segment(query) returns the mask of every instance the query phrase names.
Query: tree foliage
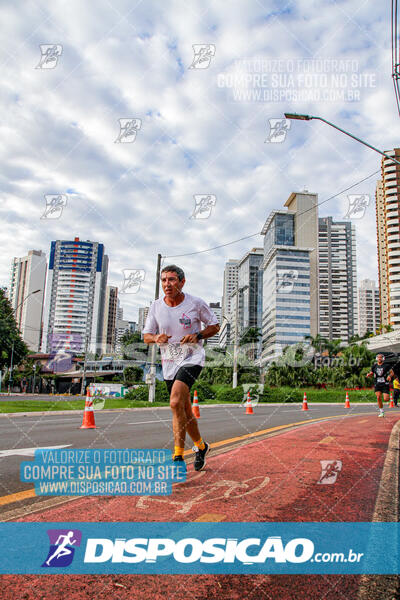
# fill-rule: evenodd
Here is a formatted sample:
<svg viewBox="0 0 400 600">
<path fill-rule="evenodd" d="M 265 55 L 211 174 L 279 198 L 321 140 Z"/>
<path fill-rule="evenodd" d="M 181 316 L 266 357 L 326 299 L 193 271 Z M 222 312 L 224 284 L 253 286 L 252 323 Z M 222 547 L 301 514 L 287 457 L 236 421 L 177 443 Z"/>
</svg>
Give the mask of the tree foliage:
<svg viewBox="0 0 400 600">
<path fill-rule="evenodd" d="M 319 364 L 309 358 L 304 354 L 302 358 L 298 355 L 293 358 L 292 347 L 269 366 L 265 374 L 265 383 L 270 386 L 277 387 L 289 386 L 294 388 L 311 386 L 354 387 L 369 387 L 372 383 L 365 376 L 374 360 L 374 354 L 368 350 L 366 342 L 359 345 L 353 344 L 339 350 L 339 344 L 334 345 L 331 343 L 325 344 L 326 355 Z M 325 343 L 320 339 L 312 340 L 318 349 Z"/>
<path fill-rule="evenodd" d="M 4 289 L 0 288 L 0 370 L 10 365 L 13 344 L 14 342 L 13 364 L 18 365 L 28 353 L 28 348 L 22 338 L 17 326 L 14 316 L 13 310 L 10 303 L 5 294 Z"/>
</svg>

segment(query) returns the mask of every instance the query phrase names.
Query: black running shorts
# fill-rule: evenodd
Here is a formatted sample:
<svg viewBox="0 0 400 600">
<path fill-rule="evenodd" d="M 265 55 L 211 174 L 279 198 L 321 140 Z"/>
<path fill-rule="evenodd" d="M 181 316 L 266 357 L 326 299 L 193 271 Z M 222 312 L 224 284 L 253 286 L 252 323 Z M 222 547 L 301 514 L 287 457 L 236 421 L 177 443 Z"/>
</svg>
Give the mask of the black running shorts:
<svg viewBox="0 0 400 600">
<path fill-rule="evenodd" d="M 375 392 L 379 391 L 385 394 L 389 394 L 390 390 L 390 388 L 389 384 L 388 384 L 379 383 L 375 385 Z"/>
<path fill-rule="evenodd" d="M 171 394 L 173 384 L 176 380 L 184 382 L 188 386 L 189 392 L 193 384 L 198 377 L 203 367 L 199 365 L 188 365 L 190 364 L 180 367 L 175 376 L 174 379 L 169 380 L 165 380 L 168 390 L 169 394 Z"/>
</svg>

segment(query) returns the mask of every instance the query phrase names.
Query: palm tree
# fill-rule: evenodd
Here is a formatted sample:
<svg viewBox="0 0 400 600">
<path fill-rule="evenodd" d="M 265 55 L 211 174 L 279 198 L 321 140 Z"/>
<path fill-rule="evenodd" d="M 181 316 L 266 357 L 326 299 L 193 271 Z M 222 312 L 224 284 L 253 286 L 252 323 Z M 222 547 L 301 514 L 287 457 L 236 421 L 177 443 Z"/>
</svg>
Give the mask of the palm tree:
<svg viewBox="0 0 400 600">
<path fill-rule="evenodd" d="M 257 344 L 259 340 L 262 335 L 260 328 L 256 327 L 249 327 L 241 336 L 239 344 L 241 346 L 247 344 L 252 344 L 250 355 L 251 360 L 255 360 L 255 344 Z"/>
<path fill-rule="evenodd" d="M 348 343 L 353 344 L 361 340 L 362 339 L 358 334 L 354 334 L 356 335 L 351 336 Z"/>
<path fill-rule="evenodd" d="M 319 334 L 317 334 L 314 338 L 310 335 L 305 335 L 305 339 L 310 342 L 310 345 L 317 351 L 321 354 L 323 350 L 327 347 L 328 340 Z"/>
<path fill-rule="evenodd" d="M 339 352 L 342 344 L 342 340 L 340 339 L 336 339 L 330 341 L 326 343 L 326 348 L 328 351 L 329 357 L 336 356 Z"/>
</svg>

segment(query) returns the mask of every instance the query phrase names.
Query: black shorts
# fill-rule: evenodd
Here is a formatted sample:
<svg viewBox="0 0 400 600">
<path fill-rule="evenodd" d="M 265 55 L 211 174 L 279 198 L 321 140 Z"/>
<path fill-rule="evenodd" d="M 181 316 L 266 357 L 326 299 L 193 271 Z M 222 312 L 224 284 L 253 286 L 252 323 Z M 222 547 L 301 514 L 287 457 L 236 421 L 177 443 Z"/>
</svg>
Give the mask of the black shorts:
<svg viewBox="0 0 400 600">
<path fill-rule="evenodd" d="M 202 370 L 202 366 L 198 365 L 192 365 L 188 364 L 183 366 L 179 368 L 174 378 L 170 380 L 165 380 L 168 390 L 170 395 L 174 381 L 178 380 L 183 382 L 189 387 L 189 391 L 199 375 Z"/>
<path fill-rule="evenodd" d="M 390 388 L 389 384 L 379 383 L 375 385 L 375 392 L 379 391 L 385 394 L 389 394 L 390 392 Z"/>
</svg>

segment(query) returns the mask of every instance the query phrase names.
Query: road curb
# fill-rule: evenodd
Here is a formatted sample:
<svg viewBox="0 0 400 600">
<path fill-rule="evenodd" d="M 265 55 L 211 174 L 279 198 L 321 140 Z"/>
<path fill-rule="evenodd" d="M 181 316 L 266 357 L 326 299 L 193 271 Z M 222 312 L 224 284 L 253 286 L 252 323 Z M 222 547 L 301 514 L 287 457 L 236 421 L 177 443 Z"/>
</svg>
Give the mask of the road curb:
<svg viewBox="0 0 400 600">
<path fill-rule="evenodd" d="M 389 441 L 373 516 L 372 522 L 398 522 L 400 513 L 399 500 L 399 475 L 400 421 L 397 421 L 392 430 Z M 400 580 L 399 575 L 361 575 L 360 584 L 357 600 L 382 600 L 382 598 L 393 599 L 398 598 L 397 592 L 399 588 Z"/>
</svg>

